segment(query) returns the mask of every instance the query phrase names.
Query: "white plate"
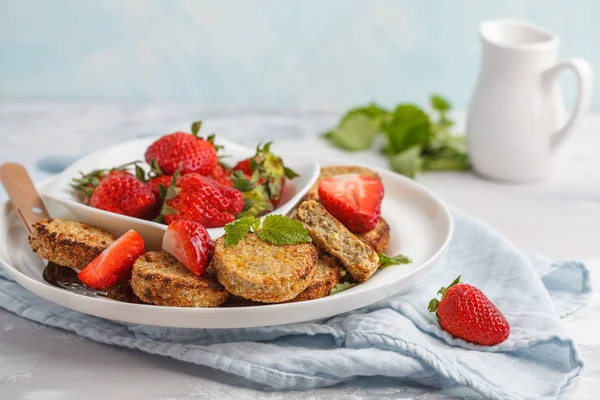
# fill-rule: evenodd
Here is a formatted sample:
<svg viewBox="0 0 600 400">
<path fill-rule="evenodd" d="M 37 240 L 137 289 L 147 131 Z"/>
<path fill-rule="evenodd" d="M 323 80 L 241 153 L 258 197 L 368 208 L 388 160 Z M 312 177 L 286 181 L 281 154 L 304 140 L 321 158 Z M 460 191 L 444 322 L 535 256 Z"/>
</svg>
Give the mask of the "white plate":
<svg viewBox="0 0 600 400">
<path fill-rule="evenodd" d="M 166 307 L 125 303 L 108 299 L 82 296 L 47 284 L 41 276 L 46 263 L 30 250 L 27 240 L 27 233 L 9 203 L 5 204 L 0 211 L 0 263 L 11 277 L 24 287 L 39 296 L 64 307 L 87 314 L 128 323 L 187 328 L 237 328 L 276 325 L 321 319 L 360 308 L 400 292 L 426 273 L 437 261 L 450 240 L 453 227 L 451 216 L 442 201 L 427 189 L 412 180 L 384 169 L 374 168 L 380 175 L 386 190 L 381 213 L 391 227 L 391 238 L 387 254 L 403 253 L 413 259 L 413 264 L 394 266 L 379 271 L 368 281 L 342 293 L 312 301 L 241 308 L 188 308 Z M 55 202 L 48 202 L 49 213 L 56 217 L 73 217 L 66 208 Z M 37 186 L 42 193 L 55 185 L 54 180 L 48 180 Z M 326 165 L 350 163 L 337 160 L 320 159 L 321 164 Z"/>
<path fill-rule="evenodd" d="M 78 160 L 58 175 L 53 183 L 43 194 L 45 203 L 59 202 L 63 205 L 78 219 L 106 229 L 119 236 L 132 228 L 144 237 L 146 249 L 153 250 L 160 249 L 166 225 L 113 213 L 91 207 L 83 204 L 79 195 L 70 185 L 73 178 L 79 177 L 81 172 L 87 173 L 93 170 L 108 168 L 138 160 L 143 160 L 145 150 L 158 138 L 146 138 L 138 140 L 129 141 L 92 153 Z M 300 175 L 292 180 L 288 180 L 283 191 L 280 204 L 271 214 L 287 214 L 312 186 L 318 178 L 320 167 L 316 160 L 291 155 L 285 156 L 285 164 Z M 255 151 L 231 142 L 218 139 L 217 144 L 224 146 L 223 153 L 228 156 L 224 161 L 233 163 L 251 156 Z M 214 240 L 224 234 L 224 228 L 211 228 L 207 230 Z"/>
</svg>

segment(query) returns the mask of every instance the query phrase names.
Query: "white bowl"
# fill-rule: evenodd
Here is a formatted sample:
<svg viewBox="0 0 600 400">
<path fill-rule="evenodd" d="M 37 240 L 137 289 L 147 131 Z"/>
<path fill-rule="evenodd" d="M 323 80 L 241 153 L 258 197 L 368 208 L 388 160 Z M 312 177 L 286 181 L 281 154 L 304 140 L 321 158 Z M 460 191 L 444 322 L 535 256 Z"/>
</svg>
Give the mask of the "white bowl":
<svg viewBox="0 0 600 400">
<path fill-rule="evenodd" d="M 45 202 L 58 202 L 63 205 L 78 219 L 106 229 L 118 236 L 131 229 L 136 230 L 144 238 L 147 250 L 160 249 L 164 232 L 167 226 L 163 224 L 113 213 L 95 208 L 82 203 L 81 197 L 74 188 L 70 186 L 72 179 L 80 176 L 80 172 L 86 173 L 101 168 L 109 168 L 137 160 L 143 160 L 144 154 L 148 146 L 157 138 L 145 138 L 126 142 L 95 152 L 80 159 L 63 171 L 43 193 Z M 320 167 L 319 163 L 309 158 L 282 154 L 285 165 L 297 172 L 300 176 L 286 183 L 280 204 L 271 214 L 288 214 L 294 207 L 316 181 L 319 175 Z M 231 156 L 224 160 L 238 161 L 253 155 L 255 151 L 225 140 L 217 140 L 217 144 L 224 146 L 222 153 Z M 224 228 L 209 228 L 208 232 L 214 240 L 224 234 Z"/>
</svg>

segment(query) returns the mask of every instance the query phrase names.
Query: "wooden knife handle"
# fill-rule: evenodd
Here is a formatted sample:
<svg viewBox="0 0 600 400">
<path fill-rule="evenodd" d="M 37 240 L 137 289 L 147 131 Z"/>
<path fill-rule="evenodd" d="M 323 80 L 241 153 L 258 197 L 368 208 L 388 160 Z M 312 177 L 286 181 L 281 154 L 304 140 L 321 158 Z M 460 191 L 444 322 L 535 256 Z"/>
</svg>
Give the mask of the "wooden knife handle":
<svg viewBox="0 0 600 400">
<path fill-rule="evenodd" d="M 42 220 L 50 217 L 47 210 L 25 167 L 17 163 L 5 163 L 0 166 L 0 179 L 13 205 L 21 219 L 30 232 L 32 225 Z"/>
</svg>

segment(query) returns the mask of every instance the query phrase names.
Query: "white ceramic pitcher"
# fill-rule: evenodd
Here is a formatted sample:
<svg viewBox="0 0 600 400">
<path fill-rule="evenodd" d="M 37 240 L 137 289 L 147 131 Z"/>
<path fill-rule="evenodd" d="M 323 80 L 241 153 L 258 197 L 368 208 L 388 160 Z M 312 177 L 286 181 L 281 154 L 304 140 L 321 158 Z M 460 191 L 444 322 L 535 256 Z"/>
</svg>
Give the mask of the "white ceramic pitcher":
<svg viewBox="0 0 600 400">
<path fill-rule="evenodd" d="M 478 82 L 470 104 L 467 122 L 467 134 L 469 153 L 473 166 L 477 172 L 489 178 L 517 182 L 533 181 L 545 178 L 549 172 L 554 151 L 572 130 L 577 122 L 588 111 L 592 90 L 592 72 L 590 66 L 584 59 L 573 59 L 560 63 L 556 62 L 559 43 L 559 38 L 529 23 L 516 20 L 493 20 L 480 24 L 480 32 L 483 48 L 483 59 Z M 571 115 L 567 118 L 557 81 L 557 74 L 564 69 L 572 69 L 577 76 L 579 91 L 576 103 Z"/>
</svg>

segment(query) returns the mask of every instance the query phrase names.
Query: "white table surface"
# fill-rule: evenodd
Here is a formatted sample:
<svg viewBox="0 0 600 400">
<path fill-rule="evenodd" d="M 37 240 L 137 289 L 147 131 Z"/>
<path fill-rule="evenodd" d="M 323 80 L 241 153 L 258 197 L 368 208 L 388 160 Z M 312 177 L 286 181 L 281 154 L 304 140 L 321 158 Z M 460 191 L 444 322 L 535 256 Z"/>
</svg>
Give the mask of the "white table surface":
<svg viewBox="0 0 600 400">
<path fill-rule="evenodd" d="M 64 331 L 39 325 L 0 310 L 0 399 L 106 399 L 115 398 L 173 400 L 231 398 L 290 399 L 447 398 L 450 394 L 429 392 L 426 388 L 399 386 L 383 386 L 374 379 L 365 379 L 335 387 L 305 392 L 273 392 L 226 373 L 161 357 L 95 343 Z M 149 134 L 167 133 L 176 128 L 184 128 L 194 119 L 204 119 L 206 132 L 216 132 L 225 138 L 252 146 L 261 141 L 274 140 L 276 151 L 316 151 L 378 165 L 385 165 L 385 159 L 374 151 L 350 154 L 326 147 L 316 136 L 337 121 L 335 111 L 314 112 L 227 110 L 208 110 L 193 104 L 169 104 L 147 105 L 112 103 L 36 103 L 0 102 L 0 162 L 12 160 L 26 164 L 37 180 L 48 175 L 36 168 L 36 161 L 45 155 L 45 166 L 66 155 L 80 155 L 118 141 Z M 587 118 L 574 135 L 557 154 L 555 172 L 549 180 L 531 185 L 509 185 L 486 181 L 471 173 L 431 173 L 420 176 L 418 180 L 438 193 L 447 203 L 482 219 L 501 232 L 521 248 L 536 251 L 557 259 L 586 259 L 595 289 L 600 286 L 600 136 L 600 115 L 592 115 Z M 569 398 L 578 399 L 600 398 L 600 291 L 596 289 L 590 305 L 565 319 L 586 362 L 586 370 Z M 5 195 L 0 189 L 0 201 L 4 201 Z"/>
</svg>

